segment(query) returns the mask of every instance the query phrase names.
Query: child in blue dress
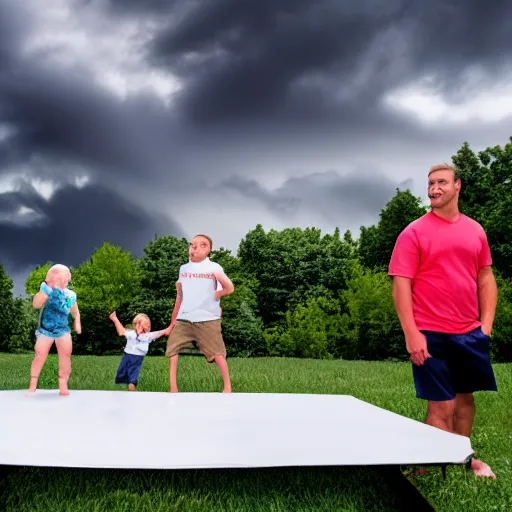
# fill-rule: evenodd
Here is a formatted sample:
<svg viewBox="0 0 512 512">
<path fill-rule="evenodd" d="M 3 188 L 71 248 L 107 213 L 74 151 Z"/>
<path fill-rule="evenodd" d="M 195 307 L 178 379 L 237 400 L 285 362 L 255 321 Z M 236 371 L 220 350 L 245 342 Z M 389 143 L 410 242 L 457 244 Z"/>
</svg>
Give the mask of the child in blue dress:
<svg viewBox="0 0 512 512">
<path fill-rule="evenodd" d="M 40 311 L 36 333 L 35 356 L 31 366 L 31 377 L 29 389 L 29 393 L 34 393 L 37 388 L 39 376 L 54 340 L 57 348 L 59 360 L 59 372 L 58 377 L 60 395 L 69 395 L 68 386 L 68 381 L 71 371 L 71 360 L 72 346 L 71 331 L 69 323 L 69 314 L 74 317 L 74 329 L 79 335 L 81 331 L 80 315 L 75 292 L 67 288 L 72 275 L 68 267 L 57 263 L 48 270 L 45 280 L 40 286 L 40 290 L 33 296 L 32 306 Z"/>
<path fill-rule="evenodd" d="M 144 357 L 147 353 L 149 348 L 149 343 L 159 338 L 170 334 L 170 328 L 163 330 L 150 332 L 151 324 L 149 317 L 142 313 L 135 316 L 133 320 L 133 325 L 134 329 L 126 329 L 118 319 L 114 311 L 109 317 L 115 325 L 118 335 L 126 337 L 126 344 L 123 356 L 117 371 L 115 380 L 116 384 L 128 384 L 128 390 L 135 391 L 137 385 Z"/>
</svg>

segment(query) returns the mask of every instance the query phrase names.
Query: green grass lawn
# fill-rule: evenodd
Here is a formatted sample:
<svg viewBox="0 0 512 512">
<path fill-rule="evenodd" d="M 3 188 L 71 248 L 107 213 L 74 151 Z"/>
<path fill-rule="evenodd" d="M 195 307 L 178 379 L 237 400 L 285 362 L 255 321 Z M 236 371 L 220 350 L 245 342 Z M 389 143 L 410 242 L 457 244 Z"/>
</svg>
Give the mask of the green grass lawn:
<svg viewBox="0 0 512 512">
<path fill-rule="evenodd" d="M 113 470 L 9 467 L 0 478 L 0 509 L 8 511 L 97 512 L 110 511 L 326 511 L 396 511 L 396 498 L 378 474 L 369 468 L 308 468 L 245 470 L 181 470 L 177 471 Z M 314 393 L 347 394 L 408 417 L 424 421 L 425 404 L 415 398 L 410 366 L 406 363 L 331 361 L 262 358 L 258 359 L 229 359 L 233 392 Z M 438 511 L 512 511 L 512 365 L 494 365 L 500 393 L 477 393 L 477 415 L 471 444 L 479 457 L 489 463 L 497 476 L 497 481 L 477 479 L 460 467 L 448 467 L 446 482 L 437 468 L 430 473 L 411 479 L 416 486 Z M 69 389 L 124 390 L 112 383 L 120 357 L 74 356 Z M 178 378 L 181 391 L 221 391 L 222 383 L 216 367 L 208 364 L 200 356 L 180 358 Z M 16 355 L 0 354 L 0 390 L 22 389 L 28 386 L 32 355 Z M 168 391 L 168 361 L 163 357 L 147 357 L 142 370 L 139 391 Z M 50 355 L 40 379 L 40 388 L 57 388 L 57 363 L 56 355 Z"/>
</svg>

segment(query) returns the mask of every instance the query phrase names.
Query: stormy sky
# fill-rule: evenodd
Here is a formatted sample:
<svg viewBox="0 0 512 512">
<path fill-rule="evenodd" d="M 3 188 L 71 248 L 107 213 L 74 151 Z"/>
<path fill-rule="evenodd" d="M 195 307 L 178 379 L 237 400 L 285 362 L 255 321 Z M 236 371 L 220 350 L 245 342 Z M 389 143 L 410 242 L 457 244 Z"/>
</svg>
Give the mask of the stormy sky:
<svg viewBox="0 0 512 512">
<path fill-rule="evenodd" d="M 261 222 L 265 229 L 316 226 L 329 233 L 337 226 L 358 236 L 360 225 L 371 225 L 399 186 L 425 198 L 426 170 L 435 163 L 449 161 L 465 140 L 476 150 L 507 142 L 512 133 L 512 5 L 507 1 L 449 0 L 171 0 L 44 0 L 0 0 L 0 261 L 16 282 L 15 292 L 21 293 L 28 270 L 48 260 L 77 265 L 106 240 L 141 256 L 143 248 L 155 235 L 191 236 L 198 232 L 208 233 L 217 245 L 235 249 L 247 232 Z"/>
</svg>

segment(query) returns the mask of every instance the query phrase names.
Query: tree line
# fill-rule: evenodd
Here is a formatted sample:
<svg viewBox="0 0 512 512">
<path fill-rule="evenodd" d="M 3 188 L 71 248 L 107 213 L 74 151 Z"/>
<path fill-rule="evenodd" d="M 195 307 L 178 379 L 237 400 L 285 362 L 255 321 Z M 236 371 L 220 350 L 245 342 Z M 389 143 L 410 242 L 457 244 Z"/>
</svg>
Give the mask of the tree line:
<svg viewBox="0 0 512 512">
<path fill-rule="evenodd" d="M 397 236 L 405 226 L 428 211 L 420 199 L 407 190 L 398 190 L 381 212 L 378 224 L 361 228 L 357 241 L 349 231 L 323 235 L 317 227 L 265 231 L 260 224 L 246 234 L 235 254 L 223 248 L 212 251 L 211 259 L 221 264 L 235 285 L 235 294 L 222 298 L 223 330 L 229 357 L 276 356 L 381 360 L 408 360 L 403 334 L 394 307 L 387 267 Z M 167 235 L 156 237 L 144 249 L 144 255 L 138 258 L 119 247 L 106 242 L 93 253 L 89 259 L 72 269 L 71 287 L 76 291 L 81 312 L 83 333 L 73 336 L 75 354 L 120 354 L 125 342 L 117 336 L 108 316 L 115 309 L 121 321 L 127 325 L 138 312 L 146 312 L 152 320 L 152 329 L 163 329 L 169 324 L 176 294 L 175 284 L 180 266 L 188 260 L 188 240 Z M 499 290 L 499 300 L 493 332 L 492 357 L 495 362 L 512 360 L 512 182 L 512 138 L 503 148 L 498 146 L 474 153 L 466 142 L 452 159 L 462 181 L 460 210 L 484 225 L 492 251 Z M 31 307 L 31 296 L 36 293 L 52 261 L 32 270 L 26 281 L 27 298 L 12 297 L 13 282 L 0 264 L 0 351 L 17 352 L 32 350 L 38 312 Z M 164 354 L 165 343 L 152 345 L 151 355 Z"/>
</svg>

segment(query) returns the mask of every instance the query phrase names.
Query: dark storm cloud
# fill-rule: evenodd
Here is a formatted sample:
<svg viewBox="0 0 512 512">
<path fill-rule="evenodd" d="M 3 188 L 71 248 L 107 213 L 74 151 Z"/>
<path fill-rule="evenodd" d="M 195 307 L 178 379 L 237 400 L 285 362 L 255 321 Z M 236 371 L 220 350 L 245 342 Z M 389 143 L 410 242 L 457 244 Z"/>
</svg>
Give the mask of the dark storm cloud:
<svg viewBox="0 0 512 512">
<path fill-rule="evenodd" d="M 73 74 L 57 69 L 50 70 L 34 62 L 30 62 L 0 76 L 0 115 L 3 120 L 17 129 L 8 141 L 0 142 L 0 165 L 6 160 L 10 163 L 24 160 L 33 155 L 43 155 L 47 157 L 73 161 L 97 170 L 138 173 L 150 172 L 157 167 L 168 143 L 165 137 L 166 120 L 161 107 L 153 98 L 140 96 L 128 104 L 91 82 L 87 77 Z"/>
<path fill-rule="evenodd" d="M 370 217 L 376 218 L 382 209 L 395 194 L 397 188 L 404 190 L 412 186 L 411 180 L 399 183 L 394 181 L 375 169 L 359 170 L 343 176 L 333 171 L 308 175 L 289 179 L 281 186 L 274 190 L 268 190 L 255 180 L 233 177 L 222 182 L 220 186 L 236 191 L 248 199 L 260 201 L 267 208 L 281 215 L 291 217 L 301 210 L 314 211 L 318 212 L 330 223 L 336 224 L 341 222 L 345 225 L 353 225 L 358 222 L 362 224 Z"/>
<path fill-rule="evenodd" d="M 172 24 L 155 38 L 152 49 L 154 60 L 169 67 L 187 82 L 181 96 L 184 109 L 193 119 L 222 121 L 233 118 L 275 116 L 280 113 L 291 115 L 306 102 L 317 101 L 316 115 L 323 114 L 329 108 L 337 108 L 343 116 L 343 104 L 336 100 L 336 95 L 353 87 L 352 78 L 366 67 L 367 75 L 355 98 L 361 107 L 367 105 L 368 99 L 377 100 L 383 91 L 427 73 L 438 73 L 439 86 L 455 91 L 466 77 L 458 75 L 470 65 L 481 65 L 492 76 L 508 57 L 507 53 L 512 42 L 512 19 L 508 2 L 501 0 L 486 5 L 478 0 L 466 1 L 440 0 L 428 2 L 405 0 L 352 2 L 284 0 L 258 0 L 243 2 L 236 0 L 219 0 L 215 2 L 197 2 L 178 23 Z M 315 114 L 314 106 L 309 113 Z"/>
<path fill-rule="evenodd" d="M 49 260 L 58 261 L 70 265 L 77 265 L 90 257 L 92 253 L 106 241 L 130 251 L 135 255 L 139 256 L 143 254 L 143 247 L 156 236 L 171 234 L 179 237 L 184 236 L 180 227 L 172 221 L 150 215 L 139 206 L 109 190 L 99 186 L 87 186 L 81 189 L 66 187 L 56 192 L 48 201 L 43 198 L 31 187 L 27 185 L 19 191 L 0 195 L 0 213 L 16 213 L 21 206 L 36 212 L 38 220 L 28 225 L 0 221 L 0 262 L 7 262 L 7 268 L 20 269 L 44 263 Z"/>
<path fill-rule="evenodd" d="M 178 0 L 106 0 L 107 5 L 118 15 L 128 14 L 161 14 L 171 10 Z M 80 0 L 85 4 L 93 4 L 97 2 L 97 0 Z"/>
<path fill-rule="evenodd" d="M 22 13 L 15 4 L 15 0 L 4 0 L 0 2 L 0 73 L 9 66 L 12 60 L 21 36 L 24 32 L 26 25 L 23 21 Z"/>
</svg>

